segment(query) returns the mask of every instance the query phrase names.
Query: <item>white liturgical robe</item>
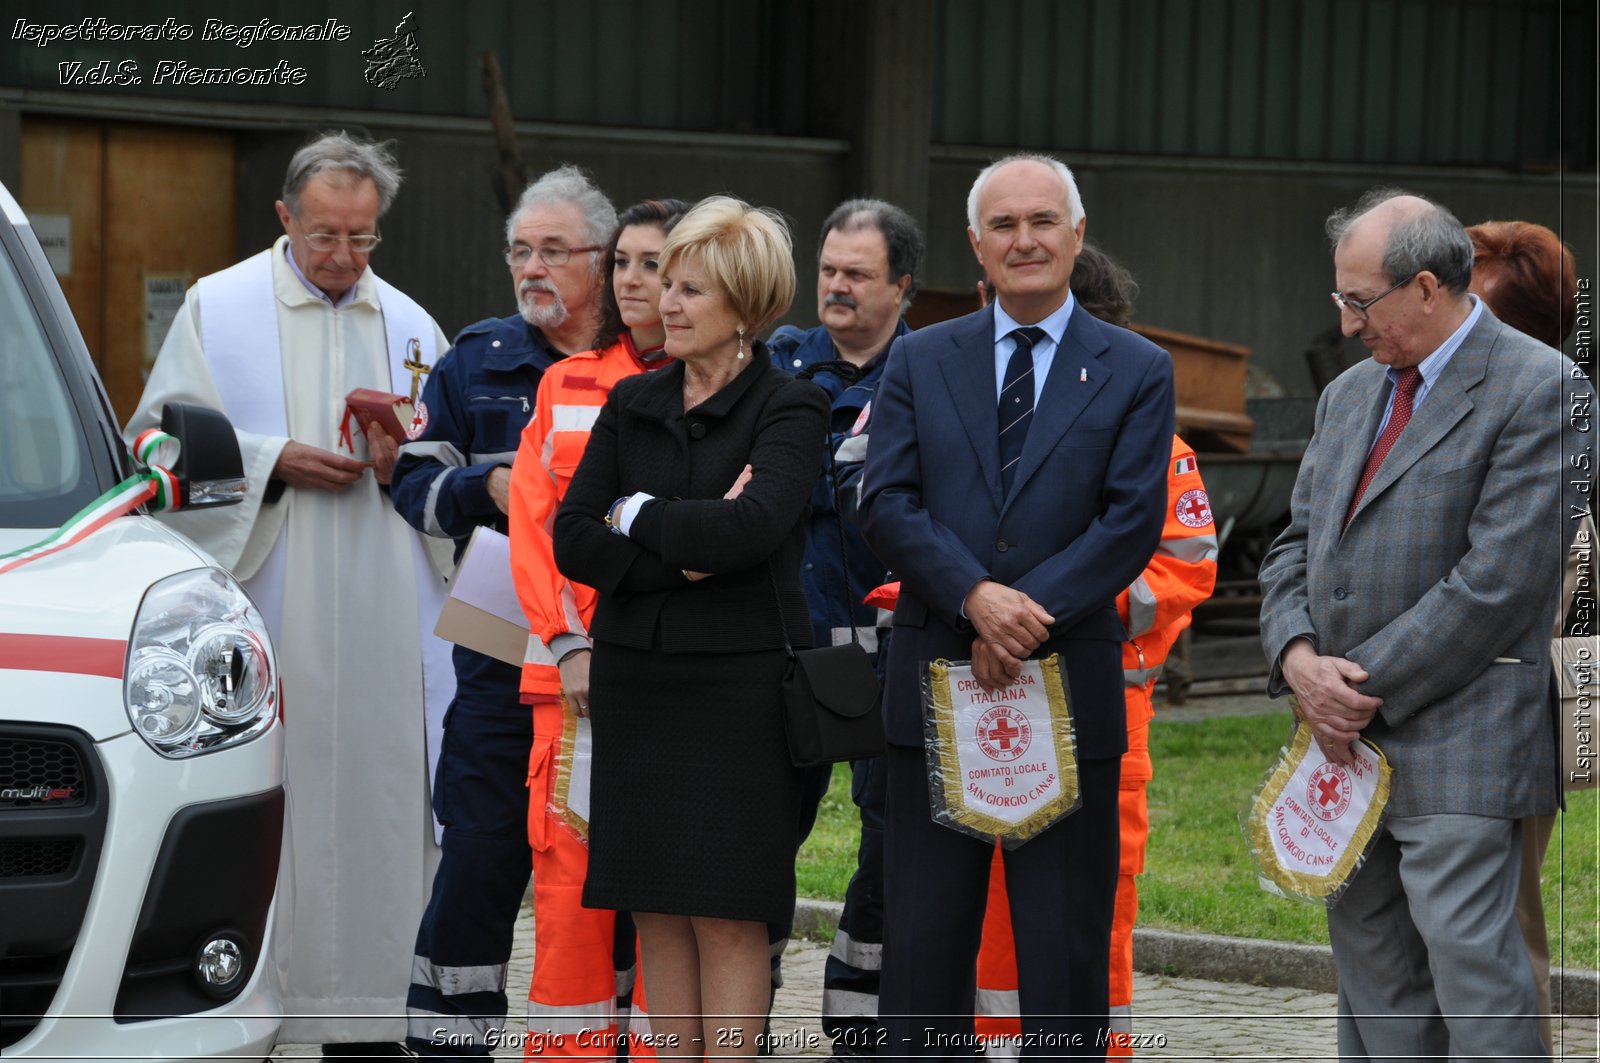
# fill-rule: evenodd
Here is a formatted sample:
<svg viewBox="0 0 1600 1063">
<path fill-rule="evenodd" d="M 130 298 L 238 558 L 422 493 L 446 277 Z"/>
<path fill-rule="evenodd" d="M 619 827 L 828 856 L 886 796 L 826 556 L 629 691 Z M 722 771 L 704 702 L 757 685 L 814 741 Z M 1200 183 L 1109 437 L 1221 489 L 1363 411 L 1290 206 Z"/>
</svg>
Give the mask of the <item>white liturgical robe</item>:
<svg viewBox="0 0 1600 1063">
<path fill-rule="evenodd" d="M 394 379 L 391 353 L 397 319 L 416 331 L 430 365 L 449 345 L 431 317 L 365 270 L 345 305 L 335 307 L 306 287 L 287 261 L 287 238 L 280 238 L 267 259 L 260 255 L 191 287 L 158 356 L 128 433 L 159 423 L 163 404 L 177 399 L 223 409 L 235 421 L 249 484 L 248 500 L 236 506 L 168 516 L 172 526 L 193 538 L 240 578 L 262 607 L 274 634 L 283 682 L 292 849 L 285 854 L 294 883 L 293 933 L 283 985 L 286 1015 L 281 1040 L 299 1042 L 400 1040 L 415 934 L 436 867 L 424 739 L 424 671 L 417 585 L 437 576 L 416 563 L 416 536 L 369 473 L 343 491 L 287 488 L 277 502 L 264 502 L 270 473 L 288 439 L 336 452 L 347 392 L 358 387 L 408 391 L 409 378 Z M 431 695 L 442 677 L 454 685 L 445 653 L 445 676 L 426 676 Z M 356 458 L 366 458 L 365 440 L 355 431 Z M 281 393 L 272 368 L 281 363 Z"/>
</svg>

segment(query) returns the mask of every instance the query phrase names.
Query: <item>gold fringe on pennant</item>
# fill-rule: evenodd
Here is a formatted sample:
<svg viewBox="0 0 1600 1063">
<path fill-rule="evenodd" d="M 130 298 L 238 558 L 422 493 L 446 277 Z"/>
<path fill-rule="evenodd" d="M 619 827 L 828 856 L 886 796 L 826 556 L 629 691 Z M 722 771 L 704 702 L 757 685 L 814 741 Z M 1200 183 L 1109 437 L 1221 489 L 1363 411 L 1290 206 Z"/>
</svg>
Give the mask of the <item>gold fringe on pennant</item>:
<svg viewBox="0 0 1600 1063">
<path fill-rule="evenodd" d="M 550 800 L 550 809 L 587 845 L 589 838 L 589 826 L 587 821 L 569 807 L 569 800 L 572 777 L 572 763 L 577 744 L 578 718 L 563 692 L 560 696 L 563 713 L 563 728 L 559 747 L 554 751 L 552 770 L 556 773 Z"/>
<path fill-rule="evenodd" d="M 1258 855 L 1257 865 L 1271 882 L 1286 893 L 1312 900 L 1324 900 L 1343 889 L 1364 858 L 1383 816 L 1391 790 L 1392 770 L 1381 750 L 1369 741 L 1360 740 L 1377 755 L 1378 778 L 1372 802 L 1353 832 L 1349 844 L 1326 876 L 1288 870 L 1279 863 L 1271 834 L 1270 813 L 1283 796 L 1296 768 L 1309 752 L 1313 737 L 1310 726 L 1302 717 L 1298 722 L 1287 753 L 1279 758 L 1272 771 L 1255 796 L 1247 819 L 1246 830 L 1251 846 Z"/>
<path fill-rule="evenodd" d="M 952 822 L 1002 840 L 1023 841 L 1031 838 L 1073 811 L 1079 805 L 1079 780 L 1070 702 L 1058 655 L 1053 654 L 1039 661 L 1051 719 L 1051 731 L 1060 779 L 1060 793 L 1020 821 L 1013 824 L 968 805 L 958 757 L 953 704 L 949 675 L 951 667 L 967 665 L 971 662 L 932 661 L 928 666 L 929 697 L 939 741 L 939 780 L 944 808 Z"/>
</svg>

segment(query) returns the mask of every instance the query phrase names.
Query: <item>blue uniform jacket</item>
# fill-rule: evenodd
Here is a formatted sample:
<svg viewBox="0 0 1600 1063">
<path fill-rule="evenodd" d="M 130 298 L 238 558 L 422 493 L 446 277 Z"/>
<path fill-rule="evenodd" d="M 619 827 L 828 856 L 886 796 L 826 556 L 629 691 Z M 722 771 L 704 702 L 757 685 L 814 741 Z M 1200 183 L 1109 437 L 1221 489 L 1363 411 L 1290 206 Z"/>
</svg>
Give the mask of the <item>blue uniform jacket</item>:
<svg viewBox="0 0 1600 1063">
<path fill-rule="evenodd" d="M 852 620 L 868 650 L 877 652 L 876 610 L 861 603 L 863 596 L 886 580 L 886 566 L 876 558 L 861 535 L 855 517 L 857 489 L 867 444 L 867 428 L 862 416 L 874 397 L 886 360 L 887 346 L 864 367 L 861 376 L 852 383 L 827 366 L 839 358 L 827 330 L 821 326 L 805 332 L 787 326 L 777 331 L 768 343 L 775 365 L 792 374 L 805 374 L 827 393 L 831 402 L 830 443 L 834 451 L 838 487 L 829 479 L 833 472 L 825 465 L 812 493 L 802 580 L 818 646 L 848 642 Z M 838 531 L 842 516 L 850 585 L 846 591 Z M 901 319 L 890 342 L 911 330 Z M 847 593 L 852 615 L 846 616 Z"/>
<path fill-rule="evenodd" d="M 430 373 L 417 411 L 422 431 L 402 446 L 391 484 L 392 502 L 402 518 L 425 534 L 453 539 L 458 562 L 475 527 L 486 525 L 506 534 L 509 520 L 488 495 L 487 482 L 491 470 L 512 464 L 523 428 L 531 418 L 538 385 L 544 371 L 561 357 L 537 330 L 515 315 L 501 319 L 486 319 L 460 330 L 450 351 L 441 358 Z M 476 693 L 516 703 L 521 669 L 459 646 L 453 652 L 459 695 Z"/>
</svg>

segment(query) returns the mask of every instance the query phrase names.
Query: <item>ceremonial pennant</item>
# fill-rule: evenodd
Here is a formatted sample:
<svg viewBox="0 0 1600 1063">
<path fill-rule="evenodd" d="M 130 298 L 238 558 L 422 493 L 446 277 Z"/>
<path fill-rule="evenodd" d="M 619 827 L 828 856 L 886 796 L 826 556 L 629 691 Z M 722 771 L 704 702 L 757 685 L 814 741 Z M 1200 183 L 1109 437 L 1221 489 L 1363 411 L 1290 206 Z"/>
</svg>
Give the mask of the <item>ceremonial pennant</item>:
<svg viewBox="0 0 1600 1063">
<path fill-rule="evenodd" d="M 1058 654 L 1025 662 L 1020 675 L 996 693 L 984 690 L 974 677 L 969 663 L 938 661 L 928 664 L 924 689 L 927 708 L 926 747 L 933 820 L 943 825 L 1013 849 L 1077 809 L 1080 804 L 1075 738 L 1065 679 Z"/>
<path fill-rule="evenodd" d="M 1355 764 L 1347 766 L 1329 761 L 1314 741 L 1310 725 L 1301 719 L 1288 745 L 1256 794 L 1245 816 L 1245 831 L 1266 890 L 1332 905 L 1359 867 L 1381 824 L 1390 792 L 1392 771 L 1380 750 L 1361 739 L 1354 743 Z"/>
<path fill-rule="evenodd" d="M 590 786 L 592 755 L 592 733 L 589 719 L 577 717 L 563 693 L 561 699 L 564 723 L 560 746 L 552 770 L 555 776 L 547 807 L 586 847 L 589 840 Z"/>
</svg>

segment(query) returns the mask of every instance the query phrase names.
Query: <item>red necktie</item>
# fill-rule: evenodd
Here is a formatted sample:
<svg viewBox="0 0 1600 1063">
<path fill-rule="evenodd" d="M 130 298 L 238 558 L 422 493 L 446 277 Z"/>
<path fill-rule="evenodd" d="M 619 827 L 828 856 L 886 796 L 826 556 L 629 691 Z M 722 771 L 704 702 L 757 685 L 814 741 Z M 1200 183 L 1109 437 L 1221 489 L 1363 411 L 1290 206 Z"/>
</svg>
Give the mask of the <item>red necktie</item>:
<svg viewBox="0 0 1600 1063">
<path fill-rule="evenodd" d="M 1409 367 L 1400 371 L 1395 386 L 1394 400 L 1389 421 L 1373 446 L 1348 509 L 1344 524 L 1348 526 L 1365 492 L 1376 475 L 1383 461 L 1408 424 L 1412 416 L 1414 396 L 1422 380 L 1419 368 Z"/>
</svg>

